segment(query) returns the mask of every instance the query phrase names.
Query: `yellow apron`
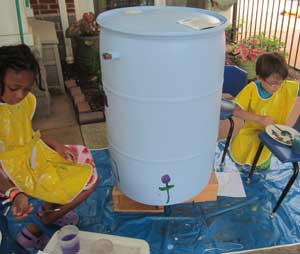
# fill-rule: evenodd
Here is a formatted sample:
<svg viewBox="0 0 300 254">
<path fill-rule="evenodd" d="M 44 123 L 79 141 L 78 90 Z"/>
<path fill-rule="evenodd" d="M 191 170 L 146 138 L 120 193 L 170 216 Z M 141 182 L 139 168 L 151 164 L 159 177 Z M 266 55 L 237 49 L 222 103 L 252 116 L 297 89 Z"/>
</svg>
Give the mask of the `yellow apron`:
<svg viewBox="0 0 300 254">
<path fill-rule="evenodd" d="M 263 116 L 270 116 L 275 123 L 281 124 L 285 124 L 285 123 L 297 97 L 299 87 L 297 81 L 284 81 L 280 89 L 269 98 L 265 99 L 260 97 L 256 84 L 253 82 L 249 83 L 236 97 L 234 100 L 243 110 Z M 265 129 L 264 127 L 254 121 L 246 120 L 244 126 L 232 140 L 230 147 L 230 155 L 235 162 L 242 165 L 252 165 L 254 157 L 258 148 L 260 141 L 258 137 L 258 133 Z M 271 153 L 265 146 L 257 164 L 259 166 L 268 160 L 271 155 Z"/>
<path fill-rule="evenodd" d="M 5 172 L 10 179 L 17 186 L 24 192 L 31 196 L 51 203 L 64 204 L 68 203 L 74 199 L 83 189 L 92 173 L 92 167 L 86 164 L 82 165 L 77 164 L 65 159 L 45 144 L 40 138 L 39 132 L 33 133 L 31 123 L 31 119 L 35 109 L 35 97 L 30 93 L 19 103 L 15 105 L 0 104 L 0 161 Z"/>
</svg>

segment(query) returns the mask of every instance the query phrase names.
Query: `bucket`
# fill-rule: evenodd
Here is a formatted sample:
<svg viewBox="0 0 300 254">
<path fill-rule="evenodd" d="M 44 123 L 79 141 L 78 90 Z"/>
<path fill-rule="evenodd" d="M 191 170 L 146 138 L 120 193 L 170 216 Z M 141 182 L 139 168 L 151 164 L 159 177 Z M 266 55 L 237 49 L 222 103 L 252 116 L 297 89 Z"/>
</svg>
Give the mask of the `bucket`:
<svg viewBox="0 0 300 254">
<path fill-rule="evenodd" d="M 99 15 L 96 22 L 101 26 L 100 41 L 100 49 L 102 80 L 108 103 L 105 110 L 112 167 L 118 186 L 123 193 L 133 200 L 150 205 L 169 205 L 186 201 L 199 193 L 208 183 L 213 166 L 219 119 L 225 57 L 225 33 L 226 19 L 219 14 L 201 9 L 182 7 L 143 6 L 110 10 Z"/>
</svg>

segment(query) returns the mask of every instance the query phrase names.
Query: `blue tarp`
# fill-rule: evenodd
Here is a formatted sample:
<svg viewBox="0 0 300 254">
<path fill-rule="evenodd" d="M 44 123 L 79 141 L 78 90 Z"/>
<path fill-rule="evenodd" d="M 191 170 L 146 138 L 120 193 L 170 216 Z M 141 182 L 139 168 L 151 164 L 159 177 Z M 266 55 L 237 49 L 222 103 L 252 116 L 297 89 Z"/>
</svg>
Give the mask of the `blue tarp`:
<svg viewBox="0 0 300 254">
<path fill-rule="evenodd" d="M 101 180 L 95 193 L 76 209 L 80 217 L 79 228 L 82 230 L 144 239 L 150 244 L 151 254 L 177 254 L 181 253 L 188 254 L 208 254 L 219 253 L 286 244 L 300 242 L 300 211 L 299 207 L 300 201 L 300 188 L 298 178 L 278 210 L 274 219 L 270 219 L 269 214 L 290 177 L 292 173 L 292 165 L 280 163 L 276 158 L 272 158 L 271 169 L 255 173 L 250 185 L 245 183 L 246 173 L 241 172 L 247 198 L 240 198 L 218 197 L 218 201 L 189 204 L 172 205 L 166 208 L 164 213 L 121 213 L 113 212 L 111 194 L 114 183 L 109 160 L 109 151 L 105 150 L 93 150 L 92 152 Z M 17 254 L 22 253 L 20 249 L 12 241 L 18 231 L 32 220 L 32 216 L 22 223 L 16 222 L 10 214 L 8 220 L 9 234 L 10 238 L 8 243 L 11 254 L 18 248 Z M 217 165 L 224 143 L 220 142 L 217 147 L 216 158 Z M 235 167 L 228 157 L 225 170 Z M 33 200 L 37 210 L 39 202 Z M 53 233 L 58 228 L 51 228 Z M 3 233 L 8 236 L 7 230 Z M 34 253 L 33 249 L 30 253 Z"/>
</svg>

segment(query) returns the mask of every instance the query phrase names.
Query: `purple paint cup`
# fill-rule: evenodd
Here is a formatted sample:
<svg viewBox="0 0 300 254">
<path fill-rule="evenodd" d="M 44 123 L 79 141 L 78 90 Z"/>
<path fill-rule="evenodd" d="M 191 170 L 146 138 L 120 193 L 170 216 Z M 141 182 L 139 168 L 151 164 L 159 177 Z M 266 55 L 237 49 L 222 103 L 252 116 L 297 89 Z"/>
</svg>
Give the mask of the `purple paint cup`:
<svg viewBox="0 0 300 254">
<path fill-rule="evenodd" d="M 78 253 L 80 249 L 79 232 L 78 228 L 76 226 L 72 225 L 67 225 L 63 227 L 62 227 L 58 233 L 58 238 L 59 244 L 62 250 L 63 254 L 74 254 Z"/>
</svg>

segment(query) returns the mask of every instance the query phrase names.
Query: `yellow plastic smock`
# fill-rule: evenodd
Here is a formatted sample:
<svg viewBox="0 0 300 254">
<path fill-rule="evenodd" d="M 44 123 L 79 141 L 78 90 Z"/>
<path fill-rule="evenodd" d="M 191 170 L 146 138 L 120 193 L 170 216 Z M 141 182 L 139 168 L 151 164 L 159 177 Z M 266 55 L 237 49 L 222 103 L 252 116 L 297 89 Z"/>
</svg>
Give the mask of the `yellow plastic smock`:
<svg viewBox="0 0 300 254">
<path fill-rule="evenodd" d="M 40 132 L 33 132 L 31 121 L 35 110 L 36 100 L 33 94 L 29 93 L 21 102 L 15 105 L 0 103 L 0 161 L 5 172 L 10 179 L 22 191 L 31 196 L 51 203 L 64 204 L 68 203 L 74 199 L 83 189 L 92 173 L 92 166 L 85 164 L 77 164 L 65 159 L 52 149 L 45 144 L 40 138 Z"/>
<path fill-rule="evenodd" d="M 285 124 L 289 114 L 295 102 L 298 92 L 299 87 L 297 81 L 284 81 L 280 88 L 270 97 L 266 99 L 260 97 L 257 86 L 254 82 L 250 82 L 235 98 L 234 101 L 244 110 L 258 115 L 271 117 L 274 122 L 280 124 Z M 264 127 L 255 121 L 246 120 L 244 126 L 232 140 L 230 147 L 230 155 L 235 162 L 242 165 L 252 165 L 256 153 L 260 142 L 258 135 L 258 133 L 265 129 Z M 258 162 L 258 167 L 268 160 L 272 153 L 265 147 L 264 147 Z"/>
</svg>

